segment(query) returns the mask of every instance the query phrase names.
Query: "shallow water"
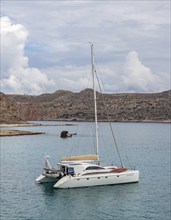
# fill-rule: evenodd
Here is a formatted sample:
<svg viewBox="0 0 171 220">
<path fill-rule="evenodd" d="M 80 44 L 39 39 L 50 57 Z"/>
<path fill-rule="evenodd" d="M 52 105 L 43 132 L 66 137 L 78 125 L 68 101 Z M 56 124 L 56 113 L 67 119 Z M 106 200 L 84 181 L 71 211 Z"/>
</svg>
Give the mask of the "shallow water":
<svg viewBox="0 0 171 220">
<path fill-rule="evenodd" d="M 35 183 L 35 178 L 41 174 L 44 163 L 44 154 L 50 155 L 50 162 L 55 165 L 60 159 L 60 157 L 79 154 L 94 153 L 95 147 L 92 147 L 92 143 L 95 142 L 91 128 L 93 128 L 93 123 L 78 122 L 73 126 L 52 126 L 30 127 L 19 127 L 14 129 L 37 131 L 46 132 L 42 135 L 5 137 L 1 137 L 1 176 L 1 207 L 0 220 L 20 220 L 57 220 L 87 220 L 91 219 L 106 220 L 139 220 L 143 219 L 166 220 L 170 219 L 170 148 L 171 144 L 170 135 L 170 124 L 150 123 L 113 123 L 114 129 L 122 157 L 125 166 L 136 166 L 140 171 L 140 179 L 139 183 L 119 185 L 92 187 L 73 189 L 53 189 L 52 183 L 44 185 Z M 114 148 L 107 123 L 99 123 L 99 134 L 100 138 L 99 145 L 99 150 L 102 165 L 120 164 Z M 59 135 L 62 130 L 67 130 L 72 133 L 77 132 L 77 135 L 67 139 L 61 139 Z M 58 122 L 45 122 L 52 125 Z"/>
</svg>

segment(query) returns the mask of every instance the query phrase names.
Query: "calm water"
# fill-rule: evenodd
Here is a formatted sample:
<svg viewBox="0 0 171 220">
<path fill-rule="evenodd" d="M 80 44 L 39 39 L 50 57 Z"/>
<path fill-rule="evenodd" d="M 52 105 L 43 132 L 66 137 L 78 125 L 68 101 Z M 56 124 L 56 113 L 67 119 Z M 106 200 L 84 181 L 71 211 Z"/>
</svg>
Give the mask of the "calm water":
<svg viewBox="0 0 171 220">
<path fill-rule="evenodd" d="M 0 188 L 1 188 L 0 220 L 45 220 L 97 220 L 144 220 L 142 219 L 166 220 L 170 219 L 171 215 L 170 211 L 170 148 L 171 144 L 170 135 L 171 128 L 170 124 L 146 123 L 113 123 L 116 137 L 119 141 L 121 153 L 125 166 L 136 166 L 140 171 L 140 179 L 139 183 L 120 185 L 94 187 L 74 189 L 53 189 L 52 185 L 47 184 L 43 185 L 35 183 L 35 178 L 41 174 L 44 163 L 44 154 L 51 155 L 50 162 L 55 165 L 61 156 L 66 156 L 76 154 L 93 153 L 94 147 L 92 147 L 93 137 L 91 128 L 93 123 L 80 123 L 75 123 L 76 126 L 50 126 L 19 128 L 14 129 L 37 131 L 42 131 L 46 133 L 42 135 L 30 136 L 1 137 L 1 176 Z M 100 123 L 99 127 L 100 137 L 100 152 L 102 165 L 111 165 L 112 163 L 120 165 L 109 133 L 109 126 L 105 123 Z M 62 130 L 67 130 L 70 132 L 77 132 L 77 136 L 66 139 L 62 139 L 58 136 Z M 58 122 L 47 122 L 46 123 L 55 124 Z"/>
</svg>

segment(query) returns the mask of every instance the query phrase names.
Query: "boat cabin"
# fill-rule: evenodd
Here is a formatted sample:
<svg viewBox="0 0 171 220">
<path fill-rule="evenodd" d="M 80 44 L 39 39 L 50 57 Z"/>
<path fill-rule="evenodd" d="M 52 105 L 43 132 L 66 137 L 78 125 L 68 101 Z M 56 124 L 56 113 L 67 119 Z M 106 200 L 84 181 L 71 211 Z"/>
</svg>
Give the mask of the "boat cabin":
<svg viewBox="0 0 171 220">
<path fill-rule="evenodd" d="M 100 166 L 96 165 L 95 165 L 88 163 L 75 163 L 71 162 L 73 163 L 60 163 L 58 164 L 59 166 L 60 171 L 64 173 L 64 175 L 80 175 L 91 172 L 95 171 L 96 172 L 101 171 L 106 169 Z"/>
</svg>

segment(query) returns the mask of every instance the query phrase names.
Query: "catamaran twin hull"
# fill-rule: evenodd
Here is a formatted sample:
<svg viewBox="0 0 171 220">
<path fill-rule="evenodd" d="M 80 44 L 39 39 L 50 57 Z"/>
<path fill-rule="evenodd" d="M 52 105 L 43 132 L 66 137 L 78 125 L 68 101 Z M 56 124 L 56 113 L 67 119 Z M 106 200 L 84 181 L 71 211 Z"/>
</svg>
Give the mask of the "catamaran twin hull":
<svg viewBox="0 0 171 220">
<path fill-rule="evenodd" d="M 92 173 L 81 175 L 82 176 L 76 175 L 68 175 L 61 177 L 59 177 L 47 176 L 43 174 L 39 176 L 36 180 L 36 182 L 41 183 L 55 182 L 54 187 L 55 188 L 68 188 L 87 187 L 91 186 L 110 185 L 118 184 L 131 183 L 138 182 L 139 180 L 139 171 L 135 170 L 127 170 L 127 171 L 115 173 L 115 172 L 100 173 L 96 174 Z"/>
<path fill-rule="evenodd" d="M 139 171 L 127 171 L 124 173 L 118 173 L 105 175 L 103 174 L 96 176 L 89 175 L 85 177 L 86 176 L 77 177 L 69 176 L 65 176 L 58 181 L 57 182 L 54 186 L 56 188 L 68 188 L 87 187 L 92 186 L 109 185 L 120 184 L 129 183 L 138 182 L 139 178 Z"/>
</svg>

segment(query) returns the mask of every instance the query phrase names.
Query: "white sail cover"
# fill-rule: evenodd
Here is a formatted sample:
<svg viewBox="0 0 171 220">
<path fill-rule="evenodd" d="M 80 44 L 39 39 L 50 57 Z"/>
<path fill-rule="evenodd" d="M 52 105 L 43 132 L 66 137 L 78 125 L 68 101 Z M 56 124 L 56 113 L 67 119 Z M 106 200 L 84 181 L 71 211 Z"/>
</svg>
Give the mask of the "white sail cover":
<svg viewBox="0 0 171 220">
<path fill-rule="evenodd" d="M 63 157 L 62 156 L 61 161 L 97 161 L 99 158 L 99 156 L 95 154 L 91 154 L 89 155 L 83 155 L 75 156 L 67 157 Z"/>
</svg>

